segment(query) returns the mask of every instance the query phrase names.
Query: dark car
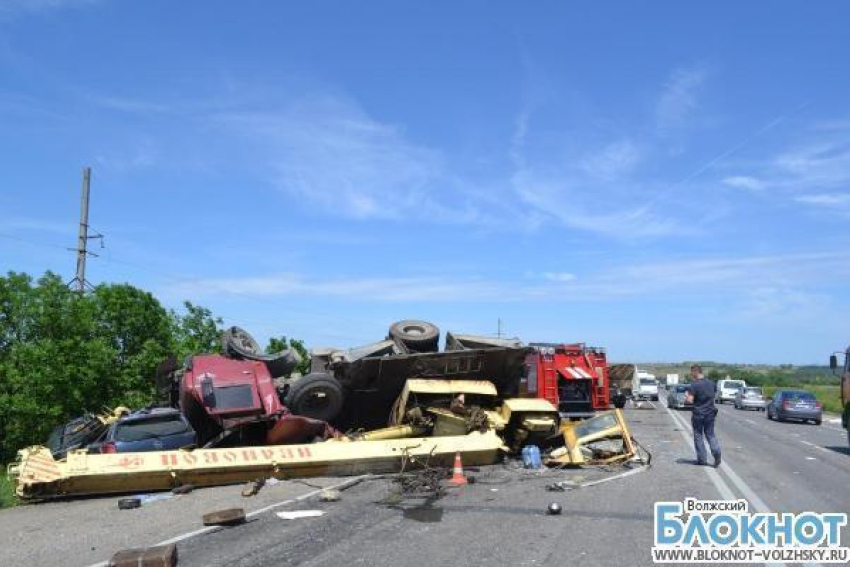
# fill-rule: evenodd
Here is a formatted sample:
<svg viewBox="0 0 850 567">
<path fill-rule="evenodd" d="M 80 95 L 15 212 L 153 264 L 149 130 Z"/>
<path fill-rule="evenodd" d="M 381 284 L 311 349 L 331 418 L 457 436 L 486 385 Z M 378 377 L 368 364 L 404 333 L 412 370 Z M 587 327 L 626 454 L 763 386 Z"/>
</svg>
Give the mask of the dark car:
<svg viewBox="0 0 850 567">
<path fill-rule="evenodd" d="M 64 459 L 69 451 L 83 448 L 99 438 L 105 433 L 107 426 L 104 420 L 93 414 L 88 413 L 71 420 L 55 428 L 50 435 L 47 444 L 54 459 Z"/>
<path fill-rule="evenodd" d="M 671 386 L 668 393 L 667 402 L 668 407 L 675 409 L 684 409 L 693 407 L 692 401 L 687 399 L 687 393 L 690 392 L 690 385 L 686 384 L 679 384 Z"/>
<path fill-rule="evenodd" d="M 822 423 L 822 405 L 811 392 L 803 390 L 778 390 L 768 404 L 766 413 L 769 420 L 775 419 L 779 421 L 792 420 L 810 421 L 818 425 Z"/>
<path fill-rule="evenodd" d="M 112 424 L 102 438 L 96 443 L 89 446 L 89 451 L 95 453 L 114 453 L 171 450 L 197 446 L 197 436 L 187 419 L 175 408 L 153 408 L 134 412 Z"/>
</svg>

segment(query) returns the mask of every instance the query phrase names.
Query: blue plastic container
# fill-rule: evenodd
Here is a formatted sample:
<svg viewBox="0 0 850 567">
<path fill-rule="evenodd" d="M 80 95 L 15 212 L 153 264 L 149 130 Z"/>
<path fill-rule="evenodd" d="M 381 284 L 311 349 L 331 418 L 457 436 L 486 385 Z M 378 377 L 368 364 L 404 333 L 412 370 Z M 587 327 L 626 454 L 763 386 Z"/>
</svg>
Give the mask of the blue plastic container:
<svg viewBox="0 0 850 567">
<path fill-rule="evenodd" d="M 538 469 L 543 467 L 542 459 L 539 448 L 533 445 L 523 447 L 522 452 L 522 460 L 524 468 Z"/>
</svg>

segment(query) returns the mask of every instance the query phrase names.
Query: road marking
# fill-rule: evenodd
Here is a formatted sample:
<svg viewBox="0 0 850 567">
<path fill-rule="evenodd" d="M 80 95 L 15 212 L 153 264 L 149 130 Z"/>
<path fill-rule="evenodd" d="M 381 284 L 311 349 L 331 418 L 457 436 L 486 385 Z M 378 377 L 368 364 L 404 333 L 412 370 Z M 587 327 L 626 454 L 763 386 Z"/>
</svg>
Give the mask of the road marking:
<svg viewBox="0 0 850 567">
<path fill-rule="evenodd" d="M 808 460 L 818 460 L 814 457 L 804 457 Z"/>
<path fill-rule="evenodd" d="M 774 513 L 767 505 L 755 492 L 731 467 L 725 460 L 720 467 L 726 474 L 744 497 L 758 512 L 769 513 Z M 672 416 L 681 418 L 684 427 L 688 429 L 688 425 L 681 416 L 677 416 L 667 408 L 667 410 Z M 819 567 L 818 563 L 807 563 L 803 565 L 810 567 Z M 734 499 L 734 496 L 728 497 L 723 497 L 729 499 Z M 784 563 L 780 563 L 772 565 L 785 565 Z M 710 468 L 709 472 L 717 472 Z M 682 432 L 685 437 L 688 435 Z"/>
<path fill-rule="evenodd" d="M 361 475 L 361 476 L 350 478 L 343 482 L 323 488 L 314 490 L 294 498 L 278 502 L 245 514 L 247 519 L 281 506 L 298 502 L 319 494 L 325 490 L 343 490 L 361 482 L 370 475 Z M 210 526 L 179 535 L 152 545 L 153 546 L 162 546 L 180 542 L 213 531 L 222 529 L 220 526 Z M 110 561 L 105 561 L 89 565 L 88 567 L 108 567 Z"/>
<path fill-rule="evenodd" d="M 727 484 L 713 468 L 703 467 L 706 473 L 723 499 L 730 500 L 735 500 L 734 494 Z M 687 445 L 692 446 L 692 438 L 685 432 L 689 429 L 683 418 L 675 413 L 664 403 L 663 406 L 672 419 L 679 424 L 679 431 Z"/>
</svg>

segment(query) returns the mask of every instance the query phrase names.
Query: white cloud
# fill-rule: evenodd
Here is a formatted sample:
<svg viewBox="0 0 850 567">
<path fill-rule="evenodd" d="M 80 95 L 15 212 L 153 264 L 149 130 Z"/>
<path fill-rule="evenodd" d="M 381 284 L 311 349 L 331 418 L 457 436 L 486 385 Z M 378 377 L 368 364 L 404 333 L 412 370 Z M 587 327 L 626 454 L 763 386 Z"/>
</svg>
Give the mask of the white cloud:
<svg viewBox="0 0 850 567">
<path fill-rule="evenodd" d="M 37 13 L 66 8 L 76 8 L 95 3 L 100 0 L 0 0 L 0 19 L 4 19 L 22 13 Z"/>
<path fill-rule="evenodd" d="M 598 152 L 589 154 L 583 158 L 579 166 L 585 173 L 594 178 L 609 181 L 618 179 L 632 172 L 640 160 L 641 156 L 641 150 L 635 143 L 627 139 L 616 141 L 605 146 Z"/>
<path fill-rule="evenodd" d="M 728 185 L 757 191 L 768 186 L 772 188 L 776 197 L 789 199 L 794 202 L 815 207 L 820 211 L 842 214 L 850 213 L 850 144 L 850 133 L 820 133 L 817 139 L 797 144 L 795 147 L 786 149 L 758 164 L 748 164 L 749 169 L 757 169 L 758 177 L 739 175 L 727 177 L 722 181 Z"/>
<path fill-rule="evenodd" d="M 797 202 L 808 204 L 833 207 L 850 205 L 850 193 L 820 193 L 816 194 L 803 195 L 795 198 Z"/>
<path fill-rule="evenodd" d="M 765 187 L 764 182 L 754 177 L 746 176 L 731 176 L 723 179 L 722 182 L 726 185 L 736 188 L 744 189 L 752 191 L 762 191 Z"/>
<path fill-rule="evenodd" d="M 827 264 L 832 265 L 830 283 L 837 284 L 850 281 L 850 252 L 809 252 L 790 254 L 742 257 L 694 258 L 673 259 L 668 261 L 618 265 L 581 273 L 581 279 L 569 272 L 546 272 L 541 283 L 529 285 L 528 276 L 514 280 L 490 279 L 478 276 L 343 277 L 312 277 L 298 272 L 239 278 L 203 278 L 173 285 L 167 291 L 169 296 L 201 298 L 233 294 L 259 297 L 292 296 L 340 297 L 355 301 L 374 302 L 439 302 L 466 301 L 507 302 L 528 300 L 597 301 L 631 297 L 724 296 L 726 302 L 736 298 L 753 306 L 753 290 L 775 289 L 784 290 L 800 290 L 811 286 L 811 275 Z M 764 291 L 763 304 L 772 298 L 770 293 Z M 787 304 L 791 295 L 784 294 Z"/>
<path fill-rule="evenodd" d="M 463 184 L 447 169 L 442 152 L 410 141 L 401 128 L 375 120 L 352 102 L 334 96 L 322 96 L 288 106 L 277 112 L 234 113 L 218 116 L 219 122 L 248 138 L 260 148 L 270 174 L 280 189 L 330 214 L 363 219 L 418 219 L 442 222 L 483 222 L 481 212 L 463 192 Z"/>
<path fill-rule="evenodd" d="M 697 99 L 697 93 L 704 81 L 706 73 L 703 69 L 694 68 L 692 69 L 681 69 L 674 72 L 666 84 L 657 104 L 656 111 L 656 120 L 658 128 L 662 133 L 679 128 L 685 124 L 698 106 Z"/>
<path fill-rule="evenodd" d="M 566 272 L 546 272 L 542 274 L 544 278 L 550 281 L 557 282 L 570 282 L 574 281 L 578 278 L 575 274 Z"/>
<path fill-rule="evenodd" d="M 499 299 L 505 290 L 500 284 L 475 278 L 455 279 L 436 277 L 409 277 L 341 278 L 311 278 L 302 274 L 288 274 L 239 278 L 213 278 L 178 284 L 170 288 L 170 293 L 182 296 L 189 294 L 193 297 L 216 296 L 231 294 L 247 294 L 261 296 L 303 296 L 344 297 L 352 300 L 400 302 L 432 302 L 461 300 L 488 301 Z"/>
<path fill-rule="evenodd" d="M 754 289 L 747 294 L 740 306 L 740 315 L 746 318 L 762 320 L 769 319 L 778 319 L 785 323 L 791 320 L 819 320 L 828 315 L 826 311 L 830 303 L 830 299 L 828 295 L 794 289 L 771 287 L 763 287 Z"/>
</svg>

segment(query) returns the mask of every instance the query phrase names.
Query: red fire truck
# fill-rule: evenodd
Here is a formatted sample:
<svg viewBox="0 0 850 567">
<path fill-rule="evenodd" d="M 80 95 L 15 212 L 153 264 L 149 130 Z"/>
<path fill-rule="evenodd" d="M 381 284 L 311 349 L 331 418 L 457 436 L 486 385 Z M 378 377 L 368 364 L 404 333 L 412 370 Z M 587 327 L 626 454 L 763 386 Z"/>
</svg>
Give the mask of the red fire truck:
<svg viewBox="0 0 850 567">
<path fill-rule="evenodd" d="M 528 343 L 534 350 L 526 356 L 524 373 L 520 386 L 522 395 L 544 398 L 556 406 L 563 417 L 590 417 L 596 411 L 609 409 L 610 399 L 608 367 L 605 348 L 589 347 L 583 343 L 569 344 L 542 343 Z"/>
</svg>

